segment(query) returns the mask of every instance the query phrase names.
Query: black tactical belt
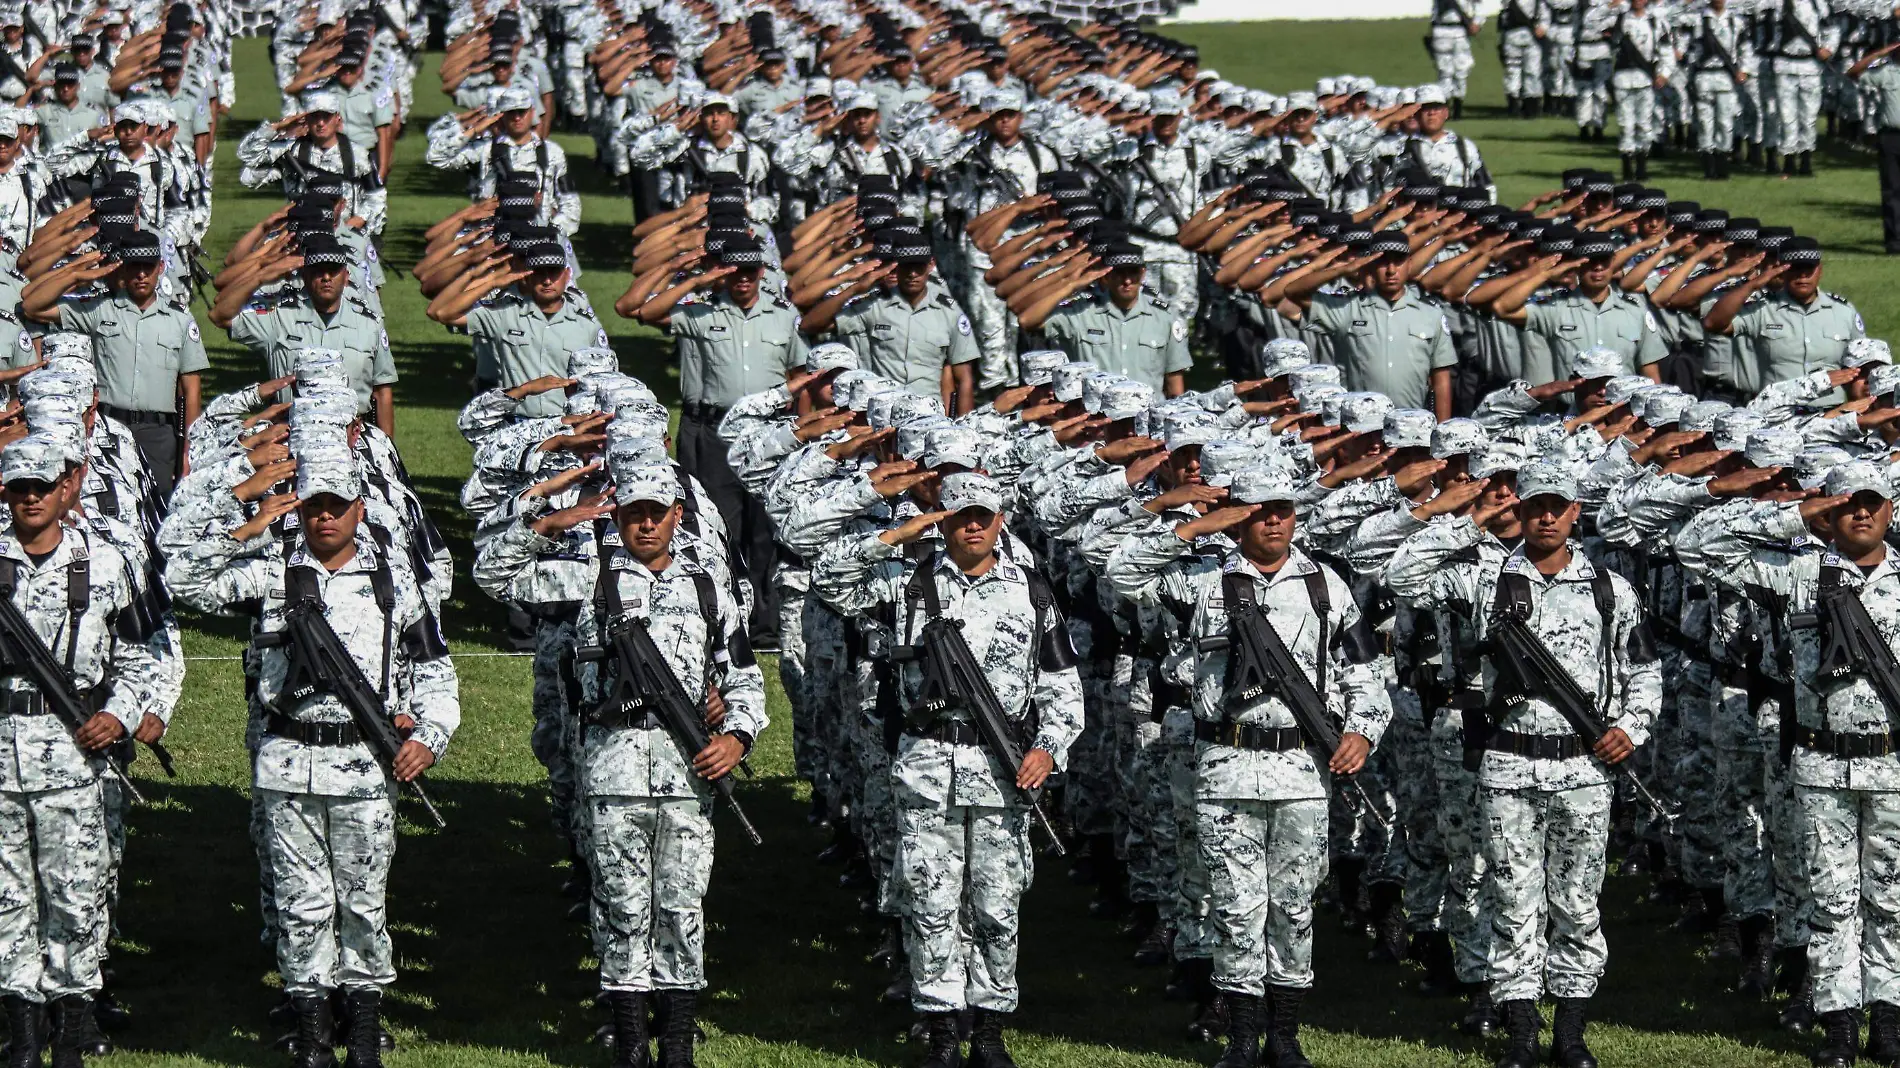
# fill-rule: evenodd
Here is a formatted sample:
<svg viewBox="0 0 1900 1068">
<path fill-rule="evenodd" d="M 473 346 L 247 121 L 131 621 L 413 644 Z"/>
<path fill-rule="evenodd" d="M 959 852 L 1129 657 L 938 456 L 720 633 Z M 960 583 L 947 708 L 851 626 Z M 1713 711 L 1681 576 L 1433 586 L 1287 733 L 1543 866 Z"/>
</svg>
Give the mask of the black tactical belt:
<svg viewBox="0 0 1900 1068">
<path fill-rule="evenodd" d="M 1271 728 L 1235 723 L 1218 723 L 1197 721 L 1195 725 L 1195 737 L 1199 740 L 1226 747 L 1255 751 L 1286 752 L 1304 748 L 1305 741 L 1298 727 Z"/>
<path fill-rule="evenodd" d="M 730 409 L 729 406 L 721 406 L 698 402 L 682 403 L 682 415 L 688 418 L 704 422 L 716 422 L 724 417 Z"/>
<path fill-rule="evenodd" d="M 909 737 L 933 740 L 950 744 L 977 746 L 983 744 L 981 736 L 973 725 L 965 722 L 945 720 L 933 724 L 920 730 L 909 726 L 905 727 L 904 734 Z"/>
<path fill-rule="evenodd" d="M 176 412 L 172 411 L 155 412 L 126 409 L 100 403 L 98 411 L 123 424 L 132 425 L 161 425 L 176 426 L 178 419 Z"/>
<path fill-rule="evenodd" d="M 588 723 L 611 730 L 639 730 L 648 731 L 662 729 L 663 722 L 657 712 L 647 708 L 644 700 L 623 702 L 619 707 L 597 709 L 586 718 Z"/>
<path fill-rule="evenodd" d="M 1795 744 L 1799 747 L 1827 754 L 1839 759 L 1851 759 L 1887 756 L 1895 752 L 1897 748 L 1893 732 L 1871 733 L 1845 733 L 1802 726 L 1795 729 Z"/>
<path fill-rule="evenodd" d="M 1530 734 L 1505 730 L 1494 730 L 1485 741 L 1485 750 L 1512 754 L 1536 760 L 1566 760 L 1586 755 L 1589 751 L 1582 738 L 1574 734 L 1553 736 Z"/>
<path fill-rule="evenodd" d="M 354 723 L 305 722 L 293 719 L 280 713 L 272 713 L 267 716 L 266 731 L 270 735 L 296 741 L 304 745 L 323 746 L 351 746 L 360 743 L 360 734 Z"/>
<path fill-rule="evenodd" d="M 43 695 L 36 691 L 18 690 L 5 692 L 0 699 L 0 713 L 9 716 L 37 716 L 49 714 L 52 710 L 45 702 Z"/>
<path fill-rule="evenodd" d="M 1444 702 L 1444 708 L 1467 711 L 1485 708 L 1488 702 L 1484 692 L 1477 690 L 1459 690 L 1451 694 Z"/>
</svg>

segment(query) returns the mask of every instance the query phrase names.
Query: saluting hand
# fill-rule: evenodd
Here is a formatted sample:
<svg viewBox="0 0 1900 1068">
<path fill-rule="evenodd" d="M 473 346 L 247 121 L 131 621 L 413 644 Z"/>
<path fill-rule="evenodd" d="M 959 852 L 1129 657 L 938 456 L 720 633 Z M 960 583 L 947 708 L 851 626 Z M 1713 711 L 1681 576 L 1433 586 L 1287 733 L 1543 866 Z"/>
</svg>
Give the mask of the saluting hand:
<svg viewBox="0 0 1900 1068">
<path fill-rule="evenodd" d="M 881 533 L 878 538 L 890 546 L 903 546 L 916 541 L 938 524 L 953 517 L 956 513 L 948 510 L 939 510 L 921 514 L 896 527 Z"/>
</svg>

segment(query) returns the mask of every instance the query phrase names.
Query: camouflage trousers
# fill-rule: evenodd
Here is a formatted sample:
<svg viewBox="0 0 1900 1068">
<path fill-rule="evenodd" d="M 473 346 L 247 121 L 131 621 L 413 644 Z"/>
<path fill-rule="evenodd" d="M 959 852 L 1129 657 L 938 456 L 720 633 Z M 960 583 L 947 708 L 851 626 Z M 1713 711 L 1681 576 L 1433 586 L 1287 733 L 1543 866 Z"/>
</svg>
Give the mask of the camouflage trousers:
<svg viewBox="0 0 1900 1068">
<path fill-rule="evenodd" d="M 1197 811 L 1196 787 L 1198 754 L 1193 734 L 1193 716 L 1186 707 L 1169 708 L 1163 724 L 1166 741 L 1165 766 L 1171 811 L 1176 834 L 1175 870 L 1176 876 L 1171 904 L 1164 908 L 1164 916 L 1176 925 L 1174 955 L 1177 960 L 1212 958 L 1214 938 L 1210 917 L 1211 906 L 1208 871 L 1202 856 Z"/>
<path fill-rule="evenodd" d="M 1016 346 L 1017 320 L 1004 301 L 983 277 L 991 264 L 986 254 L 969 257 L 964 266 L 964 284 L 967 297 L 963 303 L 973 328 L 974 339 L 979 350 L 978 388 L 987 390 L 1006 386 L 1019 378 Z"/>
<path fill-rule="evenodd" d="M 1488 898 L 1492 936 L 1488 974 L 1493 1001 L 1536 1000 L 1546 991 L 1557 997 L 1592 997 L 1607 962 L 1607 944 L 1602 932 L 1599 899 L 1605 875 L 1611 792 L 1608 783 L 1559 791 L 1479 789 L 1490 883 Z"/>
<path fill-rule="evenodd" d="M 1127 705 L 1115 725 L 1117 796 L 1122 828 L 1121 839 L 1129 869 L 1129 900 L 1136 902 L 1161 903 L 1172 897 L 1175 878 L 1176 834 L 1166 761 L 1167 754 L 1160 717 L 1151 715 L 1153 700 L 1147 660 L 1136 660 Z"/>
<path fill-rule="evenodd" d="M 1475 65 L 1469 38 L 1462 28 L 1434 28 L 1428 44 L 1438 81 L 1448 97 L 1461 98 L 1466 96 L 1469 72 Z"/>
<path fill-rule="evenodd" d="M 913 1008 L 920 1013 L 948 1013 L 970 1007 L 1012 1013 L 1018 1005 L 1017 963 L 1019 951 L 1020 901 L 1033 879 L 1033 849 L 1028 832 L 1028 810 L 935 805 L 908 796 L 900 798 L 897 872 L 902 887 L 905 940 L 911 975 Z"/>
<path fill-rule="evenodd" d="M 1773 875 L 1776 924 L 1775 945 L 1782 948 L 1810 945 L 1815 900 L 1808 886 L 1809 877 L 1807 843 L 1795 797 L 1795 789 L 1789 767 L 1781 761 L 1777 751 L 1766 756 L 1764 771 L 1767 843 Z M 1771 699 L 1762 704 L 1761 713 L 1766 745 L 1778 744 L 1772 726 L 1778 718 L 1778 702 Z"/>
<path fill-rule="evenodd" d="M 130 800 L 112 776 L 101 778 L 102 801 L 108 849 L 107 898 L 107 916 L 112 924 L 116 924 L 120 897 L 120 881 L 125 856 L 127 824 L 131 806 Z"/>
<path fill-rule="evenodd" d="M 1813 151 L 1817 143 L 1823 92 L 1823 82 L 1820 65 L 1811 61 L 1794 70 L 1778 70 L 1775 74 L 1775 107 L 1780 135 L 1780 149 L 1785 154 Z"/>
<path fill-rule="evenodd" d="M 1696 888 L 1722 887 L 1725 873 L 1723 833 L 1714 737 L 1715 687 L 1712 667 L 1707 661 L 1685 657 L 1678 672 L 1664 677 L 1672 678 L 1677 732 L 1672 748 L 1673 771 L 1666 776 L 1681 804 L 1683 813 L 1677 824 L 1681 831 L 1679 868 L 1684 881 Z"/>
<path fill-rule="evenodd" d="M 1280 801 L 1202 799 L 1196 809 L 1201 851 L 1208 872 L 1212 923 L 1217 936 L 1213 949 L 1215 987 L 1228 992 L 1261 994 L 1264 984 L 1298 987 L 1312 986 L 1313 897 L 1325 873 L 1327 858 L 1327 802 L 1323 799 Z"/>
<path fill-rule="evenodd" d="M 576 785 L 575 766 L 570 751 L 574 742 L 569 736 L 570 698 L 579 692 L 574 679 L 573 651 L 577 641 L 573 622 L 537 618 L 534 633 L 535 645 L 532 661 L 532 707 L 534 720 L 530 738 L 531 752 L 547 772 L 552 804 L 552 824 L 563 837 L 571 836 Z"/>
<path fill-rule="evenodd" d="M 389 798 L 348 798 L 258 790 L 262 803 L 279 925 L 277 958 L 286 993 L 294 996 L 347 987 L 386 986 L 396 979 L 391 940 L 387 924 L 386 889 L 396 844 L 394 807 Z"/>
<path fill-rule="evenodd" d="M 1773 868 L 1769 848 L 1766 754 L 1757 735 L 1746 689 L 1719 683 L 1714 740 L 1716 781 L 1711 790 L 1717 799 L 1724 870 L 1724 897 L 1730 912 L 1740 918 L 1774 915 L 1776 908 Z"/>
<path fill-rule="evenodd" d="M 1433 756 L 1431 773 L 1436 786 L 1434 805 L 1437 840 L 1445 860 L 1445 887 L 1440 924 L 1453 940 L 1455 974 L 1459 981 L 1469 983 L 1485 981 L 1489 957 L 1490 924 L 1485 895 L 1489 878 L 1478 775 L 1464 767 L 1462 743 L 1462 712 L 1448 709 L 1435 716 L 1431 741 Z"/>
<path fill-rule="evenodd" d="M 108 935 L 108 847 L 101 787 L 96 783 L 67 789 L 28 793 L 0 792 L 0 992 L 38 1002 L 66 994 L 96 991 L 101 987 L 100 968 Z"/>
<path fill-rule="evenodd" d="M 1443 929 L 1450 868 L 1438 828 L 1437 779 L 1433 771 L 1434 757 L 1431 738 L 1421 712 L 1418 695 L 1412 690 L 1395 688 L 1391 691 L 1394 715 L 1379 748 L 1391 750 L 1397 774 L 1394 783 L 1397 821 L 1402 825 L 1404 900 L 1408 930 L 1431 931 Z"/>
<path fill-rule="evenodd" d="M 1873 1002 L 1900 1002 L 1900 793 L 1820 788 L 1795 785 L 1794 792 L 1807 861 L 1808 888 L 1813 900 L 1812 932 L 1808 953 L 1816 1011 L 1821 1012 L 1858 1008 Z"/>
<path fill-rule="evenodd" d="M 714 855 L 714 833 L 706 802 L 700 798 L 597 796 L 589 798 L 596 874 L 591 918 L 600 960 L 600 981 L 602 990 L 698 989 L 705 986 L 703 901 L 710 879 Z"/>
<path fill-rule="evenodd" d="M 808 696 L 805 686 L 805 667 L 807 652 L 804 634 L 806 591 L 791 587 L 782 582 L 779 586 L 779 642 L 778 666 L 780 681 L 792 713 L 794 770 L 798 777 L 808 782 L 815 782 L 815 764 L 808 735 L 811 720 L 805 707 Z"/>
<path fill-rule="evenodd" d="M 850 817 L 869 858 L 876 883 L 876 898 L 881 914 L 898 916 L 902 897 L 894 874 L 899 834 L 897 806 L 893 790 L 892 757 L 885 741 L 885 723 L 879 714 L 877 666 L 867 662 L 860 671 L 858 703 L 850 713 L 852 727 L 850 744 L 855 760 L 856 801 Z M 902 716 L 893 703 L 890 714 Z"/>
<path fill-rule="evenodd" d="M 1077 836 L 1107 835 L 1116 834 L 1115 724 L 1125 715 L 1130 660 L 1119 657 L 1109 663 L 1092 665 L 1085 661 L 1081 666 L 1085 700 L 1085 720 L 1082 732 L 1070 748 L 1063 795 L 1068 817 Z"/>
<path fill-rule="evenodd" d="M 248 824 L 248 833 L 259 871 L 259 889 L 260 943 L 267 948 L 276 949 L 279 936 L 279 920 L 270 849 L 270 834 L 264 797 L 261 792 L 252 791 Z"/>
<path fill-rule="evenodd" d="M 813 784 L 814 791 L 825 797 L 835 813 L 841 797 L 841 785 L 832 780 L 832 758 L 828 747 L 837 699 L 837 674 L 843 661 L 842 620 L 816 597 L 805 597 L 801 630 L 804 653 L 800 682 L 803 702 L 793 705 L 792 728 L 795 766 L 800 776 Z"/>
<path fill-rule="evenodd" d="M 1528 28 L 1504 31 L 1499 44 L 1500 59 L 1503 67 L 1504 89 L 1507 97 L 1528 98 L 1540 98 L 1545 91 L 1543 82 L 1544 60 L 1541 41 Z"/>
</svg>

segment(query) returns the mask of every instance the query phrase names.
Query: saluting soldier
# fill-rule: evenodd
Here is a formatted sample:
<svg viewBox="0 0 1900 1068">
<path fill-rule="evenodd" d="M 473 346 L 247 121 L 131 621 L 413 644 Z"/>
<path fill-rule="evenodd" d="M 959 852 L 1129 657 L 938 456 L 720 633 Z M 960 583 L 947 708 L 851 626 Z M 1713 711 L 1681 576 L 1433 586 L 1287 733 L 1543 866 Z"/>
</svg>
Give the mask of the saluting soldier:
<svg viewBox="0 0 1900 1068">
<path fill-rule="evenodd" d="M 471 171 L 470 190 L 472 200 L 495 196 L 500 185 L 517 176 L 532 179 L 537 189 L 536 224 L 556 226 L 571 236 L 579 227 L 581 201 L 573 188 L 564 149 L 536 133 L 534 108 L 537 100 L 527 88 L 512 86 L 494 91 L 486 114 L 466 127 L 451 116 L 431 129 L 425 161 L 435 167 Z"/>
<path fill-rule="evenodd" d="M 1843 367 L 1850 342 L 1866 336 L 1864 321 L 1853 304 L 1836 294 L 1819 289 L 1824 267 L 1820 247 L 1811 237 L 1791 237 L 1775 249 L 1773 266 L 1764 266 L 1746 280 L 1728 290 L 1707 313 L 1702 324 L 1709 334 L 1733 337 L 1732 360 L 1754 369 L 1735 375 L 1744 381 L 1771 383 Z M 1834 391 L 1818 400 L 1838 404 L 1840 394 Z"/>
<path fill-rule="evenodd" d="M 200 373 L 209 365 L 199 329 L 190 311 L 157 296 L 162 265 L 158 236 L 141 229 L 119 238 L 110 261 L 95 251 L 79 256 L 28 285 L 21 295 L 22 317 L 67 331 L 91 335 L 99 374 L 100 410 L 130 428 L 151 473 L 160 499 L 168 497 L 184 459 L 179 444 L 183 429 L 197 419 L 200 408 Z M 106 279 L 111 290 L 103 296 L 66 300 L 69 292 Z"/>
<path fill-rule="evenodd" d="M 342 135 L 342 97 L 331 89 L 305 91 L 300 100 L 301 111 L 275 123 L 261 124 L 239 143 L 238 156 L 243 165 L 239 179 L 248 189 L 280 181 L 286 197 L 293 199 L 303 194 L 307 180 L 315 173 L 341 175 L 349 185 L 350 214 L 367 220 L 372 233 L 380 233 L 387 215 L 387 191 L 382 182 L 383 172 L 376 144 L 365 147 Z"/>
<path fill-rule="evenodd" d="M 806 89 L 802 82 L 787 75 L 787 56 L 783 49 L 776 47 L 761 49 L 757 55 L 760 65 L 757 74 L 732 94 L 734 108 L 742 123 L 755 114 L 775 115 L 786 105 L 802 100 Z"/>
<path fill-rule="evenodd" d="M 212 308 L 211 319 L 228 330 L 232 340 L 249 347 L 263 358 L 271 378 L 293 373 L 298 351 L 309 347 L 343 352 L 349 382 L 358 399 L 358 414 L 373 413 L 376 424 L 386 434 L 394 434 L 393 385 L 398 379 L 384 323 L 365 300 L 348 292 L 351 256 L 334 237 L 315 233 L 300 239 L 301 252 L 287 254 L 280 267 L 266 274 L 296 272 L 302 282 L 302 289 L 287 289 L 271 298 L 252 299 L 242 286 L 227 287 Z"/>
<path fill-rule="evenodd" d="M 1438 82 L 1450 105 L 1454 118 L 1462 118 L 1462 104 L 1467 93 L 1468 75 L 1475 65 L 1470 40 L 1479 33 L 1482 26 L 1477 4 L 1469 0 L 1434 0 L 1430 34 L 1425 40 L 1437 72 Z"/>
<path fill-rule="evenodd" d="M 1615 246 L 1605 237 L 1590 234 L 1572 246 L 1570 260 L 1554 254 L 1532 264 L 1490 307 L 1496 319 L 1522 327 L 1541 342 L 1541 348 L 1526 347 L 1521 377 L 1535 384 L 1572 378 L 1578 355 L 1589 349 L 1612 349 L 1624 359 L 1623 374 L 1639 373 L 1660 381 L 1659 363 L 1668 355 L 1653 313 L 1642 295 L 1629 293 L 1616 284 Z M 1532 302 L 1532 295 L 1550 282 L 1574 271 L 1574 283 Z M 1547 357 L 1548 365 L 1533 366 L 1535 355 Z"/>
<path fill-rule="evenodd" d="M 891 264 L 814 307 L 801 321 L 808 336 L 830 329 L 859 355 L 859 367 L 890 380 L 918 395 L 941 398 L 946 411 L 959 416 L 975 407 L 975 363 L 979 357 L 970 321 L 952 295 L 934 279 L 934 258 L 929 245 L 920 238 L 906 239 L 914 243 L 892 247 Z"/>
<path fill-rule="evenodd" d="M 86 139 L 100 138 L 111 132 L 106 110 L 81 100 L 81 76 L 79 68 L 71 63 L 58 63 L 54 70 L 53 99 L 39 105 L 36 110 L 40 123 L 39 152 L 44 155 Z"/>
<path fill-rule="evenodd" d="M 364 152 L 374 151 L 380 179 L 386 180 L 393 157 L 396 112 L 393 91 L 390 86 L 376 83 L 366 76 L 364 67 L 366 56 L 359 46 L 346 45 L 337 56 L 335 82 L 340 108 L 342 135 Z"/>
<path fill-rule="evenodd" d="M 1084 362 L 1143 384 L 1168 398 L 1185 392 L 1186 371 L 1193 363 L 1187 347 L 1187 324 L 1166 301 L 1144 286 L 1146 270 L 1141 248 L 1127 241 L 1110 245 L 1102 258 L 1098 286 L 1060 305 L 1043 318 L 1034 307 L 1025 312 L 1024 325 L 1030 329 L 1041 328 L 1052 346 L 1066 351 L 1072 360 Z"/>
</svg>

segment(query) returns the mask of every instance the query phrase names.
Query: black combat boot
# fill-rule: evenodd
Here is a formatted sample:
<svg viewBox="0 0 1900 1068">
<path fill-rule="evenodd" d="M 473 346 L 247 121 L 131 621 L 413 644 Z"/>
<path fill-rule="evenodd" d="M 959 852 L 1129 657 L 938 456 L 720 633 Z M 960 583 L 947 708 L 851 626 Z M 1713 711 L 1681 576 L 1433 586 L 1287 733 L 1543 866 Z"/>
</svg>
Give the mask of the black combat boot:
<svg viewBox="0 0 1900 1068">
<path fill-rule="evenodd" d="M 1541 100 L 1536 97 L 1528 97 L 1523 99 L 1523 114 L 1526 119 L 1535 120 L 1541 118 Z"/>
<path fill-rule="evenodd" d="M 1853 1010 L 1836 1010 L 1820 1014 L 1819 1018 L 1824 1031 L 1824 1037 L 1821 1047 L 1811 1056 L 1811 1063 L 1817 1068 L 1853 1068 L 1857 1058 L 1858 1048 L 1858 1028 Z"/>
<path fill-rule="evenodd" d="M 86 1047 L 91 1030 L 92 1004 L 90 996 L 79 993 L 63 995 L 51 1002 L 52 1025 L 51 1068 L 84 1068 Z"/>
<path fill-rule="evenodd" d="M 610 1029 L 613 1051 L 612 1068 L 649 1068 L 650 1060 L 648 1025 L 649 1006 L 647 993 L 631 991 L 610 991 L 603 995 L 611 1015 Z"/>
<path fill-rule="evenodd" d="M 1340 911 L 1342 929 L 1357 930 L 1364 925 L 1364 917 L 1360 905 L 1362 881 L 1366 866 L 1365 858 L 1355 857 L 1341 857 L 1334 866 L 1336 898 Z"/>
<path fill-rule="evenodd" d="M 1863 1055 L 1865 1059 L 1887 1068 L 1900 1064 L 1900 1006 L 1889 1002 L 1874 1002 L 1868 1006 L 1869 1032 Z"/>
<path fill-rule="evenodd" d="M 833 840 L 816 856 L 819 863 L 829 865 L 840 865 L 848 863 L 859 855 L 860 851 L 857 839 L 850 827 L 849 820 L 840 818 L 833 824 Z"/>
<path fill-rule="evenodd" d="M 696 1011 L 698 992 L 694 990 L 666 990 L 658 992 L 657 996 L 663 1006 L 662 1018 L 664 1023 L 658 1036 L 661 1068 L 694 1068 L 694 1045 L 697 1034 Z"/>
<path fill-rule="evenodd" d="M 1466 995 L 1466 1010 L 1458 1025 L 1461 1032 L 1479 1038 L 1487 1037 L 1504 1024 L 1498 1007 L 1492 1000 L 1487 982 L 1481 982 L 1460 985 Z"/>
<path fill-rule="evenodd" d="M 1132 936 L 1137 942 L 1145 941 L 1160 922 L 1160 911 L 1158 902 L 1131 902 L 1127 914 L 1118 929 L 1121 933 Z"/>
<path fill-rule="evenodd" d="M 970 1068 L 1018 1068 L 1007 1048 L 1002 1035 L 1003 1024 L 1008 1014 L 994 1011 L 978 1009 L 975 1013 L 970 1039 L 970 1055 L 965 1064 Z"/>
<path fill-rule="evenodd" d="M 10 1039 L 7 1049 L 7 1068 L 40 1068 L 42 1048 L 41 1006 L 16 995 L 7 995 L 0 1003 L 4 1008 L 10 1032 Z"/>
<path fill-rule="evenodd" d="M 806 816 L 807 824 L 817 827 L 827 827 L 831 825 L 831 815 L 828 804 L 821 791 L 815 788 L 812 792 L 812 800 Z"/>
<path fill-rule="evenodd" d="M 1635 153 L 1635 167 L 1634 180 L 1639 182 L 1648 180 L 1648 172 L 1647 167 L 1649 154 L 1647 151 Z"/>
<path fill-rule="evenodd" d="M 1728 155 L 1717 153 L 1714 158 L 1715 166 L 1714 179 L 1720 181 L 1730 181 L 1732 159 Z"/>
<path fill-rule="evenodd" d="M 1517 117 L 1520 113 L 1520 102 L 1518 97 L 1506 95 L 1507 117 Z"/>
<path fill-rule="evenodd" d="M 570 871 L 561 888 L 561 892 L 569 898 L 585 901 L 592 897 L 592 884 L 590 870 L 586 861 L 572 841 L 570 841 L 569 848 Z"/>
<path fill-rule="evenodd" d="M 1452 121 L 1458 121 L 1462 120 L 1464 102 L 1464 98 L 1460 97 L 1451 98 Z"/>
<path fill-rule="evenodd" d="M 960 1062 L 960 1044 L 958 1033 L 957 1017 L 955 1013 L 928 1014 L 924 1019 L 925 1027 L 926 1053 L 920 1068 L 958 1068 Z"/>
<path fill-rule="evenodd" d="M 1814 173 L 1812 165 L 1812 152 L 1804 151 L 1799 154 L 1797 174 L 1802 177 L 1813 177 Z"/>
<path fill-rule="evenodd" d="M 1562 1068 L 1597 1068 L 1598 1062 L 1584 1042 L 1585 1014 L 1589 999 L 1560 997 L 1556 999 L 1551 1052 L 1551 1060 Z"/>
<path fill-rule="evenodd" d="M 1177 931 L 1174 924 L 1163 921 L 1154 925 L 1138 946 L 1134 954 L 1134 961 L 1138 966 L 1153 967 L 1168 963 L 1172 956 L 1172 949 Z"/>
<path fill-rule="evenodd" d="M 1742 970 L 1738 984 L 1738 992 L 1745 998 L 1752 1001 L 1766 1001 L 1770 996 L 1774 986 L 1773 974 L 1772 917 L 1756 915 L 1743 918 L 1739 924 L 1739 934 Z"/>
<path fill-rule="evenodd" d="M 1088 905 L 1089 914 L 1097 918 L 1112 919 L 1121 916 L 1129 906 L 1127 898 L 1127 867 L 1124 861 L 1115 854 L 1115 835 L 1092 835 L 1090 850 L 1097 876 L 1096 893 Z"/>
<path fill-rule="evenodd" d="M 1621 157 L 1621 180 L 1626 183 L 1634 180 L 1636 156 L 1632 153 L 1623 153 Z"/>
<path fill-rule="evenodd" d="M 1227 1044 L 1222 1056 L 1215 1064 L 1215 1068 L 1254 1068 L 1260 1062 L 1260 1038 L 1263 997 L 1256 994 L 1244 994 L 1228 991 L 1223 993 L 1228 1012 Z"/>
<path fill-rule="evenodd" d="M 1367 920 L 1375 939 L 1374 948 L 1366 954 L 1369 961 L 1384 963 L 1400 963 L 1407 957 L 1407 940 L 1405 928 L 1405 916 L 1402 903 L 1403 886 L 1388 881 L 1371 884 L 1368 891 L 1369 905 Z"/>
<path fill-rule="evenodd" d="M 1781 159 L 1781 173 L 1783 177 L 1790 177 L 1794 176 L 1797 162 L 1797 154 L 1793 153 L 1785 153 Z"/>
<path fill-rule="evenodd" d="M 1280 986 L 1268 986 L 1267 995 L 1270 1006 L 1270 1021 L 1262 1063 L 1270 1068 L 1313 1068 L 1312 1063 L 1305 1055 L 1299 1043 L 1299 1015 L 1305 992 L 1303 988 Z"/>
<path fill-rule="evenodd" d="M 297 1027 L 292 1039 L 295 1068 L 335 1068 L 337 1063 L 333 1050 L 335 1024 L 330 995 L 328 991 L 315 995 L 301 995 L 294 998 L 292 1003 L 296 1013 Z"/>
<path fill-rule="evenodd" d="M 1757 142 L 1751 142 L 1747 145 L 1744 162 L 1748 167 L 1760 167 L 1763 163 L 1763 146 Z"/>
<path fill-rule="evenodd" d="M 383 1068 L 382 1053 L 380 1008 L 382 997 L 380 989 L 373 987 L 354 987 L 345 992 L 345 1013 L 347 1024 L 347 1063 L 350 1068 Z"/>
<path fill-rule="evenodd" d="M 1443 931 L 1426 931 L 1414 934 L 1414 946 L 1424 967 L 1425 976 L 1417 985 L 1418 992 L 1426 996 L 1437 997 L 1450 995 L 1456 990 L 1457 984 L 1454 968 L 1453 950 L 1448 933 Z"/>
<path fill-rule="evenodd" d="M 1814 1027 L 1817 1021 L 1813 1006 L 1811 978 L 1809 972 L 1806 946 L 1780 948 L 1776 951 L 1778 967 L 1777 989 L 1787 993 L 1789 999 L 1780 1012 L 1778 1022 L 1783 1029 L 1796 1033 L 1803 1033 Z"/>
<path fill-rule="evenodd" d="M 1535 1000 L 1520 999 L 1503 1002 L 1500 1006 L 1508 1040 L 1504 1053 L 1495 1063 L 1495 1068 L 1538 1068 L 1538 1040 L 1541 1023 Z"/>
</svg>

